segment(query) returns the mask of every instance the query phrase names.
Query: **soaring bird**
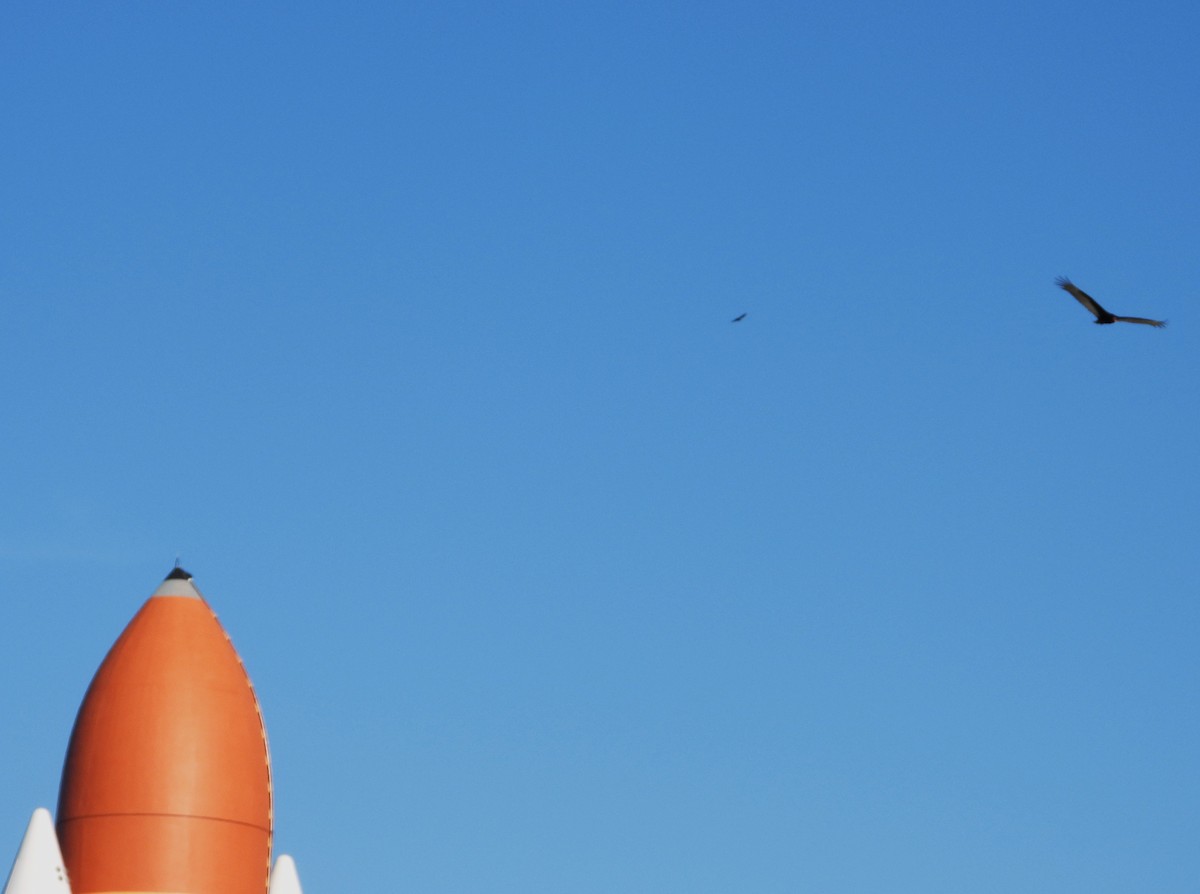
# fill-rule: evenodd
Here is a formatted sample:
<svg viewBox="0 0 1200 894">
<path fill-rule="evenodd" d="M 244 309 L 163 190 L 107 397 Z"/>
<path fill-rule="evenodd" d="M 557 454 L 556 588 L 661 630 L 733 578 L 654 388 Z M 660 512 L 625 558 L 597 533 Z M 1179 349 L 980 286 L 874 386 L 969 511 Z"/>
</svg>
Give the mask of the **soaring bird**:
<svg viewBox="0 0 1200 894">
<path fill-rule="evenodd" d="M 1061 276 L 1055 279 L 1058 286 L 1072 295 L 1097 318 L 1094 322 L 1098 324 L 1110 324 L 1116 322 L 1122 322 L 1143 324 L 1161 328 L 1167 326 L 1166 322 L 1145 318 L 1114 315 L 1103 308 L 1090 296 L 1072 283 L 1068 278 Z"/>
<path fill-rule="evenodd" d="M 736 317 L 731 320 L 731 322 L 739 322 L 746 318 L 747 313 L 742 313 Z"/>
</svg>

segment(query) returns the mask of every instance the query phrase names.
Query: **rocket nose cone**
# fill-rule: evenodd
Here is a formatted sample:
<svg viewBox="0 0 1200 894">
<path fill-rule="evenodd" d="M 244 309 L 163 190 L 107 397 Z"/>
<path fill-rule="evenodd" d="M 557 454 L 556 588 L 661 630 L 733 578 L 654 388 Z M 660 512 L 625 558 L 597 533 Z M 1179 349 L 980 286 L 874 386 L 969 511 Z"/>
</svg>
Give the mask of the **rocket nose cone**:
<svg viewBox="0 0 1200 894">
<path fill-rule="evenodd" d="M 274 867 L 270 874 L 267 894 L 303 894 L 293 858 L 288 855 L 280 855 L 276 860 Z"/>
<path fill-rule="evenodd" d="M 33 814 L 4 889 L 5 894 L 70 894 L 62 854 L 49 811 L 39 807 Z"/>
<path fill-rule="evenodd" d="M 107 892 L 185 892 L 192 894 L 266 894 L 272 827 L 270 765 L 263 719 L 242 662 L 217 618 L 184 572 L 163 581 L 122 632 L 97 671 L 76 717 L 64 762 L 57 815 L 59 841 L 75 894 Z"/>
<path fill-rule="evenodd" d="M 163 580 L 192 580 L 192 575 L 177 564 L 172 570 Z"/>
</svg>

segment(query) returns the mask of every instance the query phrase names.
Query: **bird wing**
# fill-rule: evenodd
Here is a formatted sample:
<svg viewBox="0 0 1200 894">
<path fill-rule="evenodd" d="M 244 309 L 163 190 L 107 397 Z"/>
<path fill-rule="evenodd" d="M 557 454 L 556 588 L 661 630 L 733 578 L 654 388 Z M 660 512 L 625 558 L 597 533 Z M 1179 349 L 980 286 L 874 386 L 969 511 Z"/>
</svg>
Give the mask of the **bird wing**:
<svg viewBox="0 0 1200 894">
<path fill-rule="evenodd" d="M 744 319 L 747 315 L 747 313 L 743 313 L 738 316 L 734 318 L 731 322 L 738 322 Z"/>
<path fill-rule="evenodd" d="M 1166 321 L 1162 321 L 1145 318 L 1121 316 L 1113 316 L 1116 321 L 1149 325 L 1158 328 L 1163 328 L 1167 325 Z"/>
<path fill-rule="evenodd" d="M 1061 288 L 1068 292 L 1074 297 L 1086 308 L 1098 318 L 1101 318 L 1109 314 L 1093 298 L 1073 284 L 1068 278 L 1059 276 L 1056 280 L 1056 284 Z"/>
</svg>

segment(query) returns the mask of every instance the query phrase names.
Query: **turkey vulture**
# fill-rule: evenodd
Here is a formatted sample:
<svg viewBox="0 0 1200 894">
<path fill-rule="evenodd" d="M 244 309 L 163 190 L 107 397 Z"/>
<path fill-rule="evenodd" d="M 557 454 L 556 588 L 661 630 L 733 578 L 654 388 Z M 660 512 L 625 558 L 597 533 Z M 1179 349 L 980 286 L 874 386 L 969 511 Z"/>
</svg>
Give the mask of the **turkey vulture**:
<svg viewBox="0 0 1200 894">
<path fill-rule="evenodd" d="M 738 316 L 734 318 L 731 322 L 739 322 L 746 318 L 747 313 L 743 313 Z"/>
<path fill-rule="evenodd" d="M 1166 322 L 1146 318 L 1115 315 L 1107 311 L 1096 302 L 1093 298 L 1073 284 L 1068 278 L 1059 276 L 1055 281 L 1058 286 L 1072 295 L 1097 318 L 1094 322 L 1098 324 L 1110 324 L 1118 321 L 1123 322 L 1143 324 L 1161 328 L 1166 326 Z"/>
</svg>

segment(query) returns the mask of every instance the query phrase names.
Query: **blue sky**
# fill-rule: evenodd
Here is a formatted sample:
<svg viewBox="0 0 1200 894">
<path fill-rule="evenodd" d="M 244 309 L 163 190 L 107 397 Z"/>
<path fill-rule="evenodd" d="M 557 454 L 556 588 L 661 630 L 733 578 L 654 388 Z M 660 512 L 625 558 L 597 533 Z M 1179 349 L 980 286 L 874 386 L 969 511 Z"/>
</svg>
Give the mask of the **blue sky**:
<svg viewBox="0 0 1200 894">
<path fill-rule="evenodd" d="M 55 4 L 12 3 L 0 10 L 0 92 L 4 113 L 0 283 L 0 591 L 7 606 L 1 835 L 14 852 L 34 806 L 53 806 L 70 724 L 91 675 L 124 625 L 179 555 L 233 637 L 262 701 L 275 764 L 277 849 L 294 854 L 307 892 L 373 888 L 433 892 L 1194 892 L 1200 869 L 1197 558 L 1200 437 L 1195 282 L 1200 227 L 1195 6 L 1177 3 L 835 3 Z M 1171 327 L 1100 326 L 1052 281 L 1065 273 L 1114 312 L 1170 319 Z"/>
</svg>

